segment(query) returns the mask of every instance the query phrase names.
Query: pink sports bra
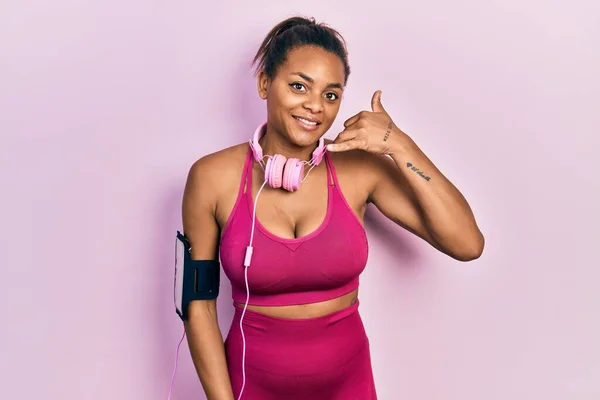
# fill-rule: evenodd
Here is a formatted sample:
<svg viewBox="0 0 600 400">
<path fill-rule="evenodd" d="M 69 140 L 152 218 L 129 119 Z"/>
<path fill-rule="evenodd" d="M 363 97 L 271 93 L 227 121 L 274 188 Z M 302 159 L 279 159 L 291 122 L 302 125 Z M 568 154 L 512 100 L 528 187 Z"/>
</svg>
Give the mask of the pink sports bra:
<svg viewBox="0 0 600 400">
<path fill-rule="evenodd" d="M 330 156 L 326 151 L 325 158 L 328 175 L 328 205 L 325 219 L 314 232 L 296 239 L 281 238 L 269 232 L 255 219 L 252 262 L 247 273 L 249 292 L 249 304 L 263 306 L 279 306 L 312 303 L 335 298 L 355 290 L 359 284 L 359 276 L 365 268 L 368 256 L 368 243 L 364 228 L 342 194 Z M 244 261 L 246 249 L 250 241 L 253 215 L 252 180 L 253 157 L 250 149 L 245 163 L 236 202 L 223 231 L 220 246 L 220 257 L 223 270 L 231 282 L 233 300 L 243 304 L 246 300 L 246 282 Z"/>
</svg>

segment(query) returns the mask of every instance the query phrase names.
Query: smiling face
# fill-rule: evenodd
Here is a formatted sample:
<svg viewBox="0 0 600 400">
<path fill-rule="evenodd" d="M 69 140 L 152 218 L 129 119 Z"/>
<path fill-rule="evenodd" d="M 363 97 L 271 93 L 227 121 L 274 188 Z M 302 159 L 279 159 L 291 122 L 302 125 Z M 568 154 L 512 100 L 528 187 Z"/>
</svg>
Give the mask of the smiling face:
<svg viewBox="0 0 600 400">
<path fill-rule="evenodd" d="M 286 60 L 278 69 L 275 75 L 271 81 L 264 73 L 260 73 L 258 79 L 258 89 L 260 97 L 267 100 L 268 126 L 292 144 L 299 147 L 306 147 L 315 144 L 321 136 L 325 134 L 334 122 L 340 107 L 345 79 L 344 64 L 337 55 L 317 47 L 311 46 L 303 46 L 294 49 L 287 54 Z"/>
</svg>

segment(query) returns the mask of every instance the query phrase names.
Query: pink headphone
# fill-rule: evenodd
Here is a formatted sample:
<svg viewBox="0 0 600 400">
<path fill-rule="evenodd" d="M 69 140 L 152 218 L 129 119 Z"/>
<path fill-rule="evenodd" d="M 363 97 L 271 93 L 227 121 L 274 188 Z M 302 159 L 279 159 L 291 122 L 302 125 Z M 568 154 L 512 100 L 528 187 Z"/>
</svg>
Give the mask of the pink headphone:
<svg viewBox="0 0 600 400">
<path fill-rule="evenodd" d="M 318 146 L 312 154 L 312 159 L 308 162 L 300 160 L 296 158 L 287 158 L 279 153 L 268 157 L 265 168 L 265 179 L 271 188 L 283 188 L 288 191 L 292 192 L 298 190 L 304 178 L 304 169 L 306 163 L 312 167 L 319 165 L 321 163 L 326 150 L 323 137 L 320 137 Z M 262 123 L 256 130 L 250 143 L 253 154 L 254 160 L 262 164 L 264 156 L 258 140 L 266 133 L 266 123 Z"/>
</svg>

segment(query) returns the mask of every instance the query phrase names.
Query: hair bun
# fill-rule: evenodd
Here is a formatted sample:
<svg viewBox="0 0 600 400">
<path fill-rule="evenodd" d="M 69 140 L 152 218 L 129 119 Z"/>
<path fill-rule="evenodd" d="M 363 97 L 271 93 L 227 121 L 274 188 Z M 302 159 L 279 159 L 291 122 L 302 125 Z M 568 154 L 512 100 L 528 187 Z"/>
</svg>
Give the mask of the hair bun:
<svg viewBox="0 0 600 400">
<path fill-rule="evenodd" d="M 283 33 L 297 26 L 313 26 L 317 24 L 315 19 L 311 16 L 310 18 L 297 16 L 289 18 L 282 22 L 277 26 L 277 30 L 274 34 L 273 37 L 279 36 Z"/>
</svg>

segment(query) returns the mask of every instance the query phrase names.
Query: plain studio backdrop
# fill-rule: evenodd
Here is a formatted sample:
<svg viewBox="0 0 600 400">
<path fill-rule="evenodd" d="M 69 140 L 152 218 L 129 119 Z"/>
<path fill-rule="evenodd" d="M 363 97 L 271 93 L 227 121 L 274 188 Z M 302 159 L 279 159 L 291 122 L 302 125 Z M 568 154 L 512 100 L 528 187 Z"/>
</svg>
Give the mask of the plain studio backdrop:
<svg viewBox="0 0 600 400">
<path fill-rule="evenodd" d="M 198 157 L 247 140 L 265 116 L 265 105 L 257 96 L 250 60 L 267 32 L 280 20 L 300 12 L 338 28 L 348 42 L 352 72 L 339 117 L 326 136 L 333 139 L 349 116 L 369 107 L 373 91 L 383 89 L 382 101 L 389 113 L 468 199 L 487 241 L 483 257 L 469 264 L 455 261 L 385 219 L 372 207 L 365 220 L 371 246 L 368 267 L 361 277 L 361 310 L 371 342 L 375 377 L 380 400 L 502 400 L 511 399 L 590 400 L 600 398 L 600 264 L 598 254 L 600 189 L 598 152 L 600 127 L 600 7 L 596 1 L 357 1 L 308 0 L 296 5 L 279 1 L 152 1 L 14 0 L 0 5 L 0 178 L 1 182 L 0 383 L 3 399 L 122 399 L 165 400 L 182 325 L 173 308 L 173 275 L 175 232 L 181 228 L 181 199 L 188 169 Z M 174 395 L 175 400 L 204 398 L 185 343 L 182 347 Z M 230 283 L 224 278 L 218 304 L 221 330 L 226 334 L 233 314 Z"/>
</svg>

